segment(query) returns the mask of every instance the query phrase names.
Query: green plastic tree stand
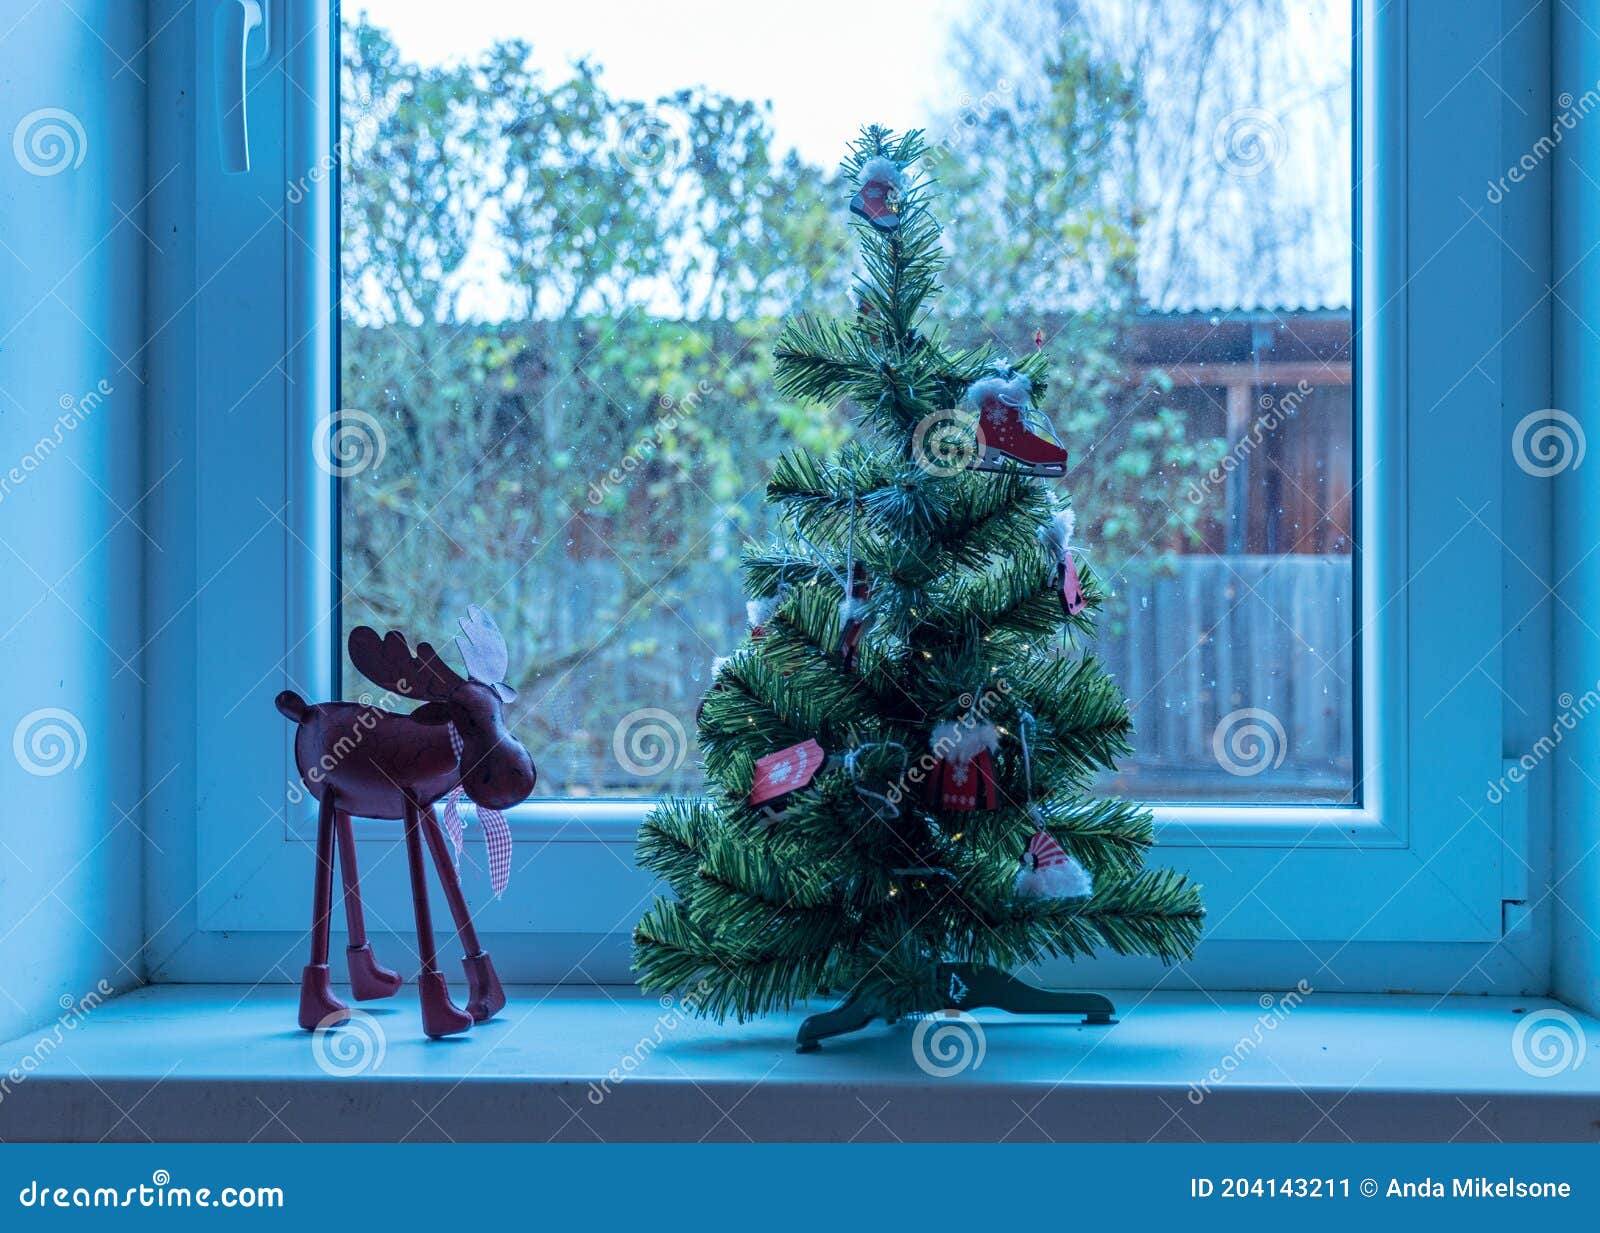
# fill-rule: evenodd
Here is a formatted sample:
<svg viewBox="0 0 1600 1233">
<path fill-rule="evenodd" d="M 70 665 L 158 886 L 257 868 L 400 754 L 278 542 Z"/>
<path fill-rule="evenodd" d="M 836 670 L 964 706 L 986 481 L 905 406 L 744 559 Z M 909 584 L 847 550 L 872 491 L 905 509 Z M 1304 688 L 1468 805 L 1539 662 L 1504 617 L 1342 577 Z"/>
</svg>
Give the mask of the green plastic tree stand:
<svg viewBox="0 0 1600 1233">
<path fill-rule="evenodd" d="M 1107 1025 L 1115 1023 L 1115 1007 L 1107 997 L 1094 993 L 1049 991 L 1036 988 L 997 968 L 955 963 L 940 964 L 935 971 L 935 986 L 949 1009 L 965 1011 L 980 1008 L 994 1008 L 1017 1014 L 1082 1015 L 1084 1025 Z M 834 1009 L 808 1017 L 802 1024 L 797 1035 L 797 1052 L 805 1053 L 819 1050 L 821 1040 L 858 1031 L 878 1017 L 891 1024 L 897 1019 L 879 999 L 851 994 Z"/>
</svg>

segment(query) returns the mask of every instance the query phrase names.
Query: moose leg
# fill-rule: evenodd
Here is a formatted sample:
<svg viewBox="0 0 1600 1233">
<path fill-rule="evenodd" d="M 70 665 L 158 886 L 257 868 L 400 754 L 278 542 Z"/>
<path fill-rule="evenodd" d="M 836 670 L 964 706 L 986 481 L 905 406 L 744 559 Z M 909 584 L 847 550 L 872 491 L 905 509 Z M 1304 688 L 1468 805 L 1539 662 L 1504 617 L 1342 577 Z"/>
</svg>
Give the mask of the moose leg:
<svg viewBox="0 0 1600 1233">
<path fill-rule="evenodd" d="M 468 1011 L 477 1023 L 490 1019 L 504 1007 L 506 999 L 489 955 L 480 945 L 460 883 L 459 875 L 449 852 L 434 808 L 430 804 L 424 812 L 423 830 L 465 953 L 463 963 L 469 983 Z"/>
<path fill-rule="evenodd" d="M 366 935 L 352 822 L 348 811 L 335 810 L 335 823 L 348 937 L 347 952 L 347 968 L 353 995 L 359 1001 L 387 998 L 397 992 L 403 982 L 399 974 L 382 966 L 376 961 Z"/>
<path fill-rule="evenodd" d="M 437 966 L 437 956 L 423 860 L 420 809 L 415 799 L 408 795 L 405 804 L 405 836 L 419 951 L 422 967 L 418 982 L 424 1034 L 435 1038 L 459 1033 L 472 1027 L 472 1017 L 451 1003 L 447 985 Z"/>
<path fill-rule="evenodd" d="M 326 793 L 320 804 L 316 848 L 310 961 L 303 970 L 299 1008 L 299 1024 L 303 1029 L 310 1030 L 338 1025 L 348 1017 L 348 1007 L 332 994 L 328 962 L 332 885 L 335 805 L 331 793 Z"/>
</svg>

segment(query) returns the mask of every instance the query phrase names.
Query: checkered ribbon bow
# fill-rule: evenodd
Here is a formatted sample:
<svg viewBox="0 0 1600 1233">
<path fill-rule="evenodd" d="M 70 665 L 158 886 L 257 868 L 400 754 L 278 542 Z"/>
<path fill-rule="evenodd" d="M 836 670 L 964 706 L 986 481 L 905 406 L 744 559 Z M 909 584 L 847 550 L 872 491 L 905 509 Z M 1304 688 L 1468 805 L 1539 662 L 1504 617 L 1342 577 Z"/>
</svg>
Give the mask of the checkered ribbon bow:
<svg viewBox="0 0 1600 1233">
<path fill-rule="evenodd" d="M 487 850 L 491 887 L 496 897 L 503 893 L 509 882 L 512 852 L 512 837 L 502 812 L 475 804 L 477 816 L 483 828 Z M 464 827 L 458 804 L 464 791 L 459 782 L 445 797 L 443 826 L 452 843 L 457 864 L 463 847 Z M 459 762 L 463 753 L 464 745 L 454 724 L 447 725 L 453 752 Z"/>
</svg>

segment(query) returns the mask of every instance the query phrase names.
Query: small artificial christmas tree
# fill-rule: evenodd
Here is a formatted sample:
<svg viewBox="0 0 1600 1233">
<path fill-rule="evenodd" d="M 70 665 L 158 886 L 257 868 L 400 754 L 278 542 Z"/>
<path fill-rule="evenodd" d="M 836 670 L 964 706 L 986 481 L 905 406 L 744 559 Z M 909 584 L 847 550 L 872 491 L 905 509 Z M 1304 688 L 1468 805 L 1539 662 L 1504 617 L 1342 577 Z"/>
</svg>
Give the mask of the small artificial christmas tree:
<svg viewBox="0 0 1600 1233">
<path fill-rule="evenodd" d="M 882 1017 L 984 1005 L 1111 1017 L 1105 998 L 1036 991 L 1004 973 L 1042 957 L 1086 955 L 1098 946 L 1175 961 L 1192 953 L 1203 918 L 1197 889 L 1176 873 L 1141 869 L 1153 835 L 1148 811 L 1127 802 L 1088 795 L 1094 777 L 1129 749 L 1127 702 L 1096 661 L 1072 650 L 1090 635 L 1101 594 L 1070 553 L 1071 512 L 1043 480 L 1065 474 L 1066 453 L 1029 411 L 1046 386 L 1040 353 L 1012 365 L 989 350 L 953 350 L 925 318 L 942 266 L 941 233 L 914 165 L 924 150 L 920 135 L 868 128 L 845 161 L 862 253 L 858 313 L 850 325 L 802 317 L 786 325 L 776 346 L 777 380 L 785 395 L 859 407 L 862 436 L 829 461 L 794 452 L 778 461 L 766 497 L 783 512 L 776 544 L 746 556 L 751 632 L 735 653 L 718 663 L 698 721 L 710 793 L 662 801 L 642 826 L 638 858 L 675 892 L 652 906 L 635 931 L 635 965 L 645 990 L 692 990 L 698 1013 L 744 1020 L 820 994 L 843 995 L 844 1004 L 801 1027 L 800 1047 Z"/>
</svg>

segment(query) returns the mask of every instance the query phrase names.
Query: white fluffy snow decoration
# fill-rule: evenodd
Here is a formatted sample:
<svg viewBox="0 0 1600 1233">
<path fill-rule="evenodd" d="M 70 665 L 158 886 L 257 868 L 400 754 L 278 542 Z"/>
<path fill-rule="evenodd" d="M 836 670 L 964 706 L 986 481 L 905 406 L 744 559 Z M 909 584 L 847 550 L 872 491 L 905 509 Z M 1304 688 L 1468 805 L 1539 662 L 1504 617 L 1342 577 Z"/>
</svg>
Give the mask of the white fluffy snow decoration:
<svg viewBox="0 0 1600 1233">
<path fill-rule="evenodd" d="M 1041 540 L 1057 561 L 1064 556 L 1071 543 L 1075 528 L 1075 512 L 1070 508 L 1056 514 L 1051 522 L 1040 528 L 1039 533 Z"/>
<path fill-rule="evenodd" d="M 962 765 L 971 761 L 981 751 L 996 752 L 999 742 L 999 734 L 995 725 L 986 721 L 975 723 L 956 721 L 937 724 L 932 732 L 931 747 L 935 753 L 952 763 Z"/>
<path fill-rule="evenodd" d="M 997 375 L 980 378 L 968 387 L 964 399 L 965 410 L 973 414 L 981 414 L 986 403 L 996 400 L 1010 407 L 1025 410 L 1030 406 L 1032 389 L 1031 382 L 1023 373 L 1016 373 L 1009 377 Z"/>
<path fill-rule="evenodd" d="M 863 185 L 875 182 L 885 182 L 897 191 L 903 190 L 903 178 L 900 167 L 892 160 L 883 156 L 876 156 L 866 161 L 861 170 L 859 182 Z"/>
<path fill-rule="evenodd" d="M 1041 867 L 1025 867 L 1019 870 L 1015 884 L 1015 893 L 1019 898 L 1050 900 L 1084 898 L 1093 895 L 1092 877 L 1083 866 L 1069 856 L 1066 863 Z"/>
<path fill-rule="evenodd" d="M 747 600 L 747 623 L 752 630 L 764 627 L 775 613 L 780 602 L 780 597 L 776 596 L 767 598 Z"/>
<path fill-rule="evenodd" d="M 1031 806 L 1030 812 L 1039 828 L 1029 841 L 1014 883 L 1014 892 L 1019 898 L 1042 900 L 1065 900 L 1089 897 L 1093 894 L 1093 880 L 1086 868 L 1068 853 L 1044 826 L 1044 821 L 1036 806 Z"/>
</svg>

